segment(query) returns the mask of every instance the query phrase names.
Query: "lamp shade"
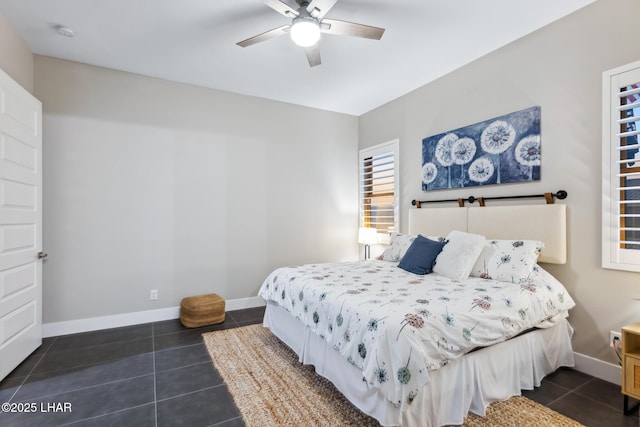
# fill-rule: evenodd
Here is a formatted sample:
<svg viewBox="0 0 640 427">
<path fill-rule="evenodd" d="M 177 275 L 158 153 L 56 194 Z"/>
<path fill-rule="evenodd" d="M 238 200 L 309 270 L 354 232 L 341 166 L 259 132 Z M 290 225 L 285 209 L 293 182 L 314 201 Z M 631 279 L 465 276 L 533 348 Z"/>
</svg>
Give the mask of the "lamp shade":
<svg viewBox="0 0 640 427">
<path fill-rule="evenodd" d="M 358 239 L 358 243 L 367 245 L 378 244 L 378 234 L 376 228 L 361 227 L 359 230 Z"/>
</svg>

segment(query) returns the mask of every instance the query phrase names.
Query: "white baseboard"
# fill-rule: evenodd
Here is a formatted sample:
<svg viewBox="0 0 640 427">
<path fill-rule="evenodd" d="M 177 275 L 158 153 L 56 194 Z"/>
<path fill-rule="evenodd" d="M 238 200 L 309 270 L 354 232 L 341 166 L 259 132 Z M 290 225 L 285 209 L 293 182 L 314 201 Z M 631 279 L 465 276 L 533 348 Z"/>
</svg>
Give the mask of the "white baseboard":
<svg viewBox="0 0 640 427">
<path fill-rule="evenodd" d="M 253 297 L 243 298 L 238 299 L 228 300 L 225 303 L 226 311 L 231 311 L 243 309 L 248 308 L 260 307 L 266 305 L 264 300 L 258 296 Z"/>
<path fill-rule="evenodd" d="M 574 352 L 575 365 L 575 369 L 579 371 L 609 382 L 619 385 L 621 385 L 621 367 L 617 365 L 607 362 L 582 354 Z"/>
<path fill-rule="evenodd" d="M 43 337 L 48 337 L 64 335 L 139 324 L 167 320 L 175 319 L 179 318 L 180 306 L 136 312 L 80 319 L 58 322 L 47 323 L 43 324 Z M 252 297 L 228 300 L 225 301 L 225 310 L 229 311 L 264 306 L 265 302 L 261 297 Z"/>
</svg>

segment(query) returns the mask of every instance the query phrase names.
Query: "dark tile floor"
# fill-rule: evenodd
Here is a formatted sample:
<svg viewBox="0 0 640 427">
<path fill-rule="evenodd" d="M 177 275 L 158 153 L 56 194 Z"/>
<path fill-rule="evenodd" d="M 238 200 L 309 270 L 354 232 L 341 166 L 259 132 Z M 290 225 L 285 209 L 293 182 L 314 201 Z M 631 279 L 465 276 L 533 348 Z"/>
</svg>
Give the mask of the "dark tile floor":
<svg viewBox="0 0 640 427">
<path fill-rule="evenodd" d="M 177 320 L 173 320 L 44 339 L 43 345 L 0 383 L 0 403 L 28 404 L 27 408 L 36 407 L 33 413 L 0 413 L 0 427 L 40 427 L 64 425 L 79 426 L 157 427 L 166 426 L 208 426 L 231 427 L 245 425 L 227 389 L 212 364 L 200 335 L 204 332 L 260 323 L 264 312 L 263 307 L 228 312 L 224 323 L 206 328 L 186 329 Z M 622 416 L 622 398 L 619 387 L 571 369 L 561 369 L 543 380 L 541 387 L 522 394 L 588 426 L 639 426 L 638 416 Z M 64 410 L 64 403 L 70 404 L 72 411 Z"/>
<path fill-rule="evenodd" d="M 640 424 L 637 412 L 630 416 L 623 416 L 623 396 L 620 391 L 620 386 L 602 380 L 569 368 L 562 368 L 543 379 L 541 386 L 531 391 L 522 391 L 523 395 L 531 399 L 571 418 L 587 426 L 598 427 L 639 426 Z"/>
<path fill-rule="evenodd" d="M 35 413 L 0 413 L 0 427 L 39 427 L 65 425 L 80 426 L 158 427 L 165 426 L 208 426 L 231 427 L 245 425 L 227 389 L 212 364 L 201 337 L 203 332 L 232 328 L 262 322 L 264 307 L 227 312 L 223 324 L 194 329 L 184 328 L 178 320 L 173 320 L 43 339 L 43 345 L 38 349 L 0 383 L 0 403 L 6 402 L 35 404 Z M 66 402 L 71 404 L 71 411 L 63 411 Z M 61 403 L 61 409 L 49 405 Z"/>
</svg>

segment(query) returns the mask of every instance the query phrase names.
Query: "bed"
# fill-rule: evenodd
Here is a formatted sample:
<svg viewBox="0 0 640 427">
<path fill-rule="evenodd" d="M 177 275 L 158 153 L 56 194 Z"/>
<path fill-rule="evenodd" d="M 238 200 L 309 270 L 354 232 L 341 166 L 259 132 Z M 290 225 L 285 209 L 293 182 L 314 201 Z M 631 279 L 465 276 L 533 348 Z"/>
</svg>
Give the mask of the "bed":
<svg viewBox="0 0 640 427">
<path fill-rule="evenodd" d="M 398 235 L 395 242 L 407 243 L 406 238 L 419 234 L 430 236 L 433 243 L 442 235 L 451 238 L 442 251 L 455 249 L 459 236 L 473 240 L 482 236 L 482 249 L 468 256 L 474 257 L 473 277 L 461 278 L 445 274 L 446 262 L 438 255 L 439 272 L 418 276 L 399 267 L 392 249 L 385 255 L 391 259 L 348 263 L 307 265 L 277 269 L 268 276 L 258 294 L 268 301 L 263 324 L 296 353 L 302 363 L 314 365 L 317 373 L 329 379 L 354 405 L 386 426 L 436 426 L 461 424 L 469 410 L 481 416 L 491 402 L 505 399 L 540 384 L 541 379 L 561 366 L 573 366 L 571 343 L 572 329 L 567 321 L 568 311 L 575 304 L 564 287 L 537 263 L 566 263 L 566 205 L 531 205 L 503 207 L 411 209 L 408 235 Z M 508 270 L 494 249 L 505 244 L 513 251 L 513 268 L 522 268 L 522 259 L 528 259 L 530 270 L 524 274 Z M 544 242 L 544 250 L 538 247 L 533 263 L 522 251 L 540 240 Z M 487 259 L 498 262 L 487 267 Z"/>
</svg>

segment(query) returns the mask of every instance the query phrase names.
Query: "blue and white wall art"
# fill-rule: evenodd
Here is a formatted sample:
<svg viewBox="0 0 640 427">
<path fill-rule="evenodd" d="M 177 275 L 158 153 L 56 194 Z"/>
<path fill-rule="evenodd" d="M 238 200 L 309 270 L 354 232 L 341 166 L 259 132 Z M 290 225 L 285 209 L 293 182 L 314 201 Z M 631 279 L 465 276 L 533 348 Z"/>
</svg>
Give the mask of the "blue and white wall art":
<svg viewBox="0 0 640 427">
<path fill-rule="evenodd" d="M 536 106 L 451 131 L 424 138 L 422 142 L 422 191 L 540 180 L 541 150 L 540 125 L 540 107 Z"/>
</svg>

